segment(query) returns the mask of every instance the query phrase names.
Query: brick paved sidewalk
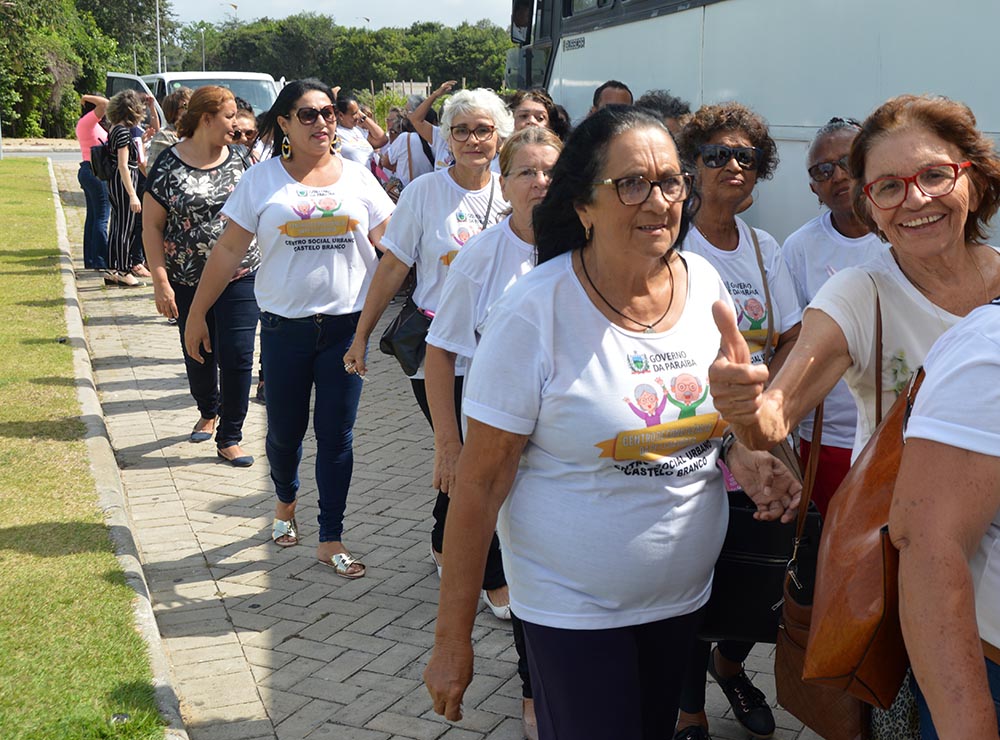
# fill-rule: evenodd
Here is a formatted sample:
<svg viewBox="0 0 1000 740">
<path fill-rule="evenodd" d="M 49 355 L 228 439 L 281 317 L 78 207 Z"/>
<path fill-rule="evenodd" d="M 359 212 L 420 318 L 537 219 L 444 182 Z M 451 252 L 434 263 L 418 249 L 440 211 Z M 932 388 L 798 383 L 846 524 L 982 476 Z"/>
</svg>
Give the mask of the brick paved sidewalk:
<svg viewBox="0 0 1000 740">
<path fill-rule="evenodd" d="M 177 329 L 155 313 L 151 289 L 106 288 L 99 273 L 83 270 L 80 254 L 85 202 L 76 180 L 77 164 L 53 164 L 65 210 L 95 377 L 127 496 L 128 508 L 190 740 L 388 740 L 392 739 L 513 740 L 520 738 L 520 687 L 509 625 L 481 609 L 475 625 L 476 677 L 465 697 L 465 720 L 453 725 L 434 715 L 420 677 L 432 645 L 438 581 L 428 553 L 433 493 L 430 485 L 433 451 L 431 434 L 395 361 L 373 350 L 355 432 L 355 471 L 346 514 L 345 543 L 367 565 L 367 576 L 354 582 L 341 579 L 315 561 L 316 523 L 313 440 L 308 435 L 301 468 L 302 490 L 297 515 L 304 545 L 280 550 L 269 542 L 274 502 L 264 451 L 265 417 L 263 405 L 252 403 L 244 428 L 243 448 L 258 461 L 249 469 L 235 469 L 216 458 L 213 443 L 191 444 L 187 437 L 199 415 L 188 392 Z M 745 738 L 717 685 L 709 685 L 708 709 L 715 738 Z M 758 646 L 746 665 L 756 684 L 774 700 L 771 646 Z M 776 709 L 780 740 L 815 738 L 785 712 Z"/>
</svg>

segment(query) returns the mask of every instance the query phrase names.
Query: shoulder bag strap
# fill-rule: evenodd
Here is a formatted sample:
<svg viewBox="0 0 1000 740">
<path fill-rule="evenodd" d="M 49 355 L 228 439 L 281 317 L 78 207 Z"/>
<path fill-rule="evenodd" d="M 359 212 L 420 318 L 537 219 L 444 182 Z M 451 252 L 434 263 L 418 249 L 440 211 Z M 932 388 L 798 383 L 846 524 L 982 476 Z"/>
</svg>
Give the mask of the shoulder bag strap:
<svg viewBox="0 0 1000 740">
<path fill-rule="evenodd" d="M 876 352 L 875 363 L 875 396 L 876 426 L 882 421 L 882 365 L 883 359 L 882 354 L 882 319 L 880 307 L 880 302 L 877 284 L 873 276 L 869 272 L 869 276 L 873 283 L 875 290 L 875 348 Z"/>
<path fill-rule="evenodd" d="M 412 157 L 410 143 L 410 135 L 408 132 L 406 135 L 407 155 L 407 159 L 409 178 L 408 182 L 413 182 L 413 170 Z"/>
<path fill-rule="evenodd" d="M 767 331 L 764 352 L 764 363 L 768 366 L 774 354 L 773 340 L 774 335 L 773 312 L 768 280 L 757 235 L 754 228 L 748 225 L 763 285 L 765 297 L 765 309 L 767 313 Z"/>
</svg>

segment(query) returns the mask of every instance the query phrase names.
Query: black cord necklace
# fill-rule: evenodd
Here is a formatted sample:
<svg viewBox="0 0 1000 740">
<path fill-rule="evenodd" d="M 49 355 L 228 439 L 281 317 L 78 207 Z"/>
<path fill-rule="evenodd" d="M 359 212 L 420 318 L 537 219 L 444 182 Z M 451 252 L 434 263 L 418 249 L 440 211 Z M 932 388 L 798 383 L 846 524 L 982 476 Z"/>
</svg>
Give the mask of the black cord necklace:
<svg viewBox="0 0 1000 740">
<path fill-rule="evenodd" d="M 590 286 L 610 310 L 625 319 L 644 328 L 643 333 L 648 334 L 656 333 L 654 328 L 665 319 L 671 308 L 674 295 L 674 287 L 673 283 L 672 270 L 667 259 L 663 257 L 664 263 L 667 267 L 670 280 L 670 288 L 671 292 L 667 307 L 663 314 L 652 324 L 647 324 L 631 317 L 614 307 L 598 289 L 592 280 L 587 269 L 585 261 L 584 252 L 581 250 L 581 265 L 585 276 Z"/>
</svg>

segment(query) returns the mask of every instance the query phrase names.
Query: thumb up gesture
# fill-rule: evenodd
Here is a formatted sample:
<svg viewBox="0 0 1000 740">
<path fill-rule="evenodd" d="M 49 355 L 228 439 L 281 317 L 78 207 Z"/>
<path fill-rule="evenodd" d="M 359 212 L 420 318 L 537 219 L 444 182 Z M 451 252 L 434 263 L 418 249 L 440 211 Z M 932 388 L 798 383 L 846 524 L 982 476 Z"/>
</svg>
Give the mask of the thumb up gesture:
<svg viewBox="0 0 1000 740">
<path fill-rule="evenodd" d="M 746 438 L 739 431 L 741 427 L 758 428 L 758 412 L 763 402 L 763 391 L 769 376 L 766 365 L 752 365 L 748 345 L 739 331 L 734 313 L 728 304 L 722 301 L 713 303 L 713 316 L 721 335 L 720 351 L 709 371 L 709 385 L 716 409 L 733 427 L 740 439 Z"/>
</svg>

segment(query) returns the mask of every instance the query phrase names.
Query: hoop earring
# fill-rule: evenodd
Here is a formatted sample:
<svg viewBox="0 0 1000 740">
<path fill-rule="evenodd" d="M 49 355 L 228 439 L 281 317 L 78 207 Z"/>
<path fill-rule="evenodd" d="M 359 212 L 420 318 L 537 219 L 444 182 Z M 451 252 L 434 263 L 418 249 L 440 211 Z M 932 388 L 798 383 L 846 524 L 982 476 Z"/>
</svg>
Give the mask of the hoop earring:
<svg viewBox="0 0 1000 740">
<path fill-rule="evenodd" d="M 339 135 L 335 134 L 331 142 L 330 149 L 330 154 L 335 154 L 339 152 L 341 148 L 341 143 Z"/>
<path fill-rule="evenodd" d="M 592 225 L 585 228 L 585 241 L 589 243 L 591 240 L 593 231 L 593 227 Z"/>
<path fill-rule="evenodd" d="M 286 160 L 290 160 L 292 156 L 292 152 L 291 147 L 289 140 L 285 138 L 282 143 L 281 148 L 281 155 L 282 159 Z"/>
</svg>

